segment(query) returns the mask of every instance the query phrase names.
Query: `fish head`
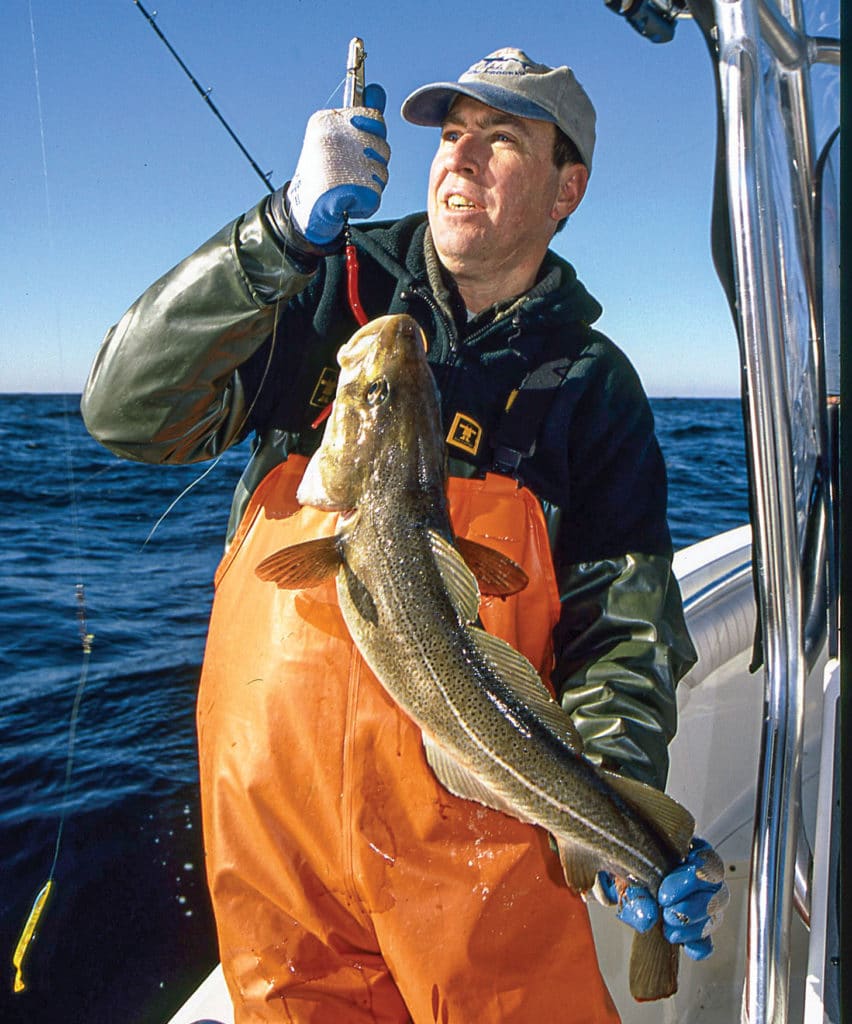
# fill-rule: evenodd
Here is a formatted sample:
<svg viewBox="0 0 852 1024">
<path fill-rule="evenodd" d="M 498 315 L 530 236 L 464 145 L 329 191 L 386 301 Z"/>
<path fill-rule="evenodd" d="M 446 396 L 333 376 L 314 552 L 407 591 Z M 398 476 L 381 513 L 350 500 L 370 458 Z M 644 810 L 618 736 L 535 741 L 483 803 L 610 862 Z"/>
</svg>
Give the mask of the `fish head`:
<svg viewBox="0 0 852 1024">
<path fill-rule="evenodd" d="M 444 488 L 446 459 L 437 389 L 426 357 L 426 338 L 416 321 L 408 315 L 390 315 L 372 321 L 360 328 L 338 352 L 340 374 L 333 408 L 319 449 L 311 459 L 297 493 L 299 503 L 329 510 L 355 510 L 373 488 L 400 485 L 409 488 Z"/>
</svg>

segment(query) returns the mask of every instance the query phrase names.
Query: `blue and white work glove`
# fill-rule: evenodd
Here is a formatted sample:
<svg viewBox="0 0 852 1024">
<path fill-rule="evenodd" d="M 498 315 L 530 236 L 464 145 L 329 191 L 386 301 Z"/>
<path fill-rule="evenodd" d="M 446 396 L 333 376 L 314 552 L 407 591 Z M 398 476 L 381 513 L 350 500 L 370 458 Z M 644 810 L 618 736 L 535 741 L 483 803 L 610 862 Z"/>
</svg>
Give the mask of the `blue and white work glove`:
<svg viewBox="0 0 852 1024">
<path fill-rule="evenodd" d="M 710 936 L 720 925 L 730 897 L 724 878 L 724 865 L 716 852 L 705 840 L 694 837 L 687 859 L 664 878 L 660 885 L 656 900 L 644 886 L 629 886 L 620 897 L 613 876 L 600 872 L 594 891 L 600 902 L 611 905 L 619 904 L 618 918 L 643 934 L 652 928 L 662 913 L 664 935 L 669 943 L 682 945 L 685 953 L 693 960 L 704 960 L 712 954 L 713 946 Z"/>
<path fill-rule="evenodd" d="M 297 167 L 287 192 L 291 224 L 313 245 L 325 246 L 335 241 L 344 227 L 344 214 L 354 218 L 366 218 L 377 212 L 388 177 L 388 163 L 390 154 L 383 115 L 386 99 L 384 88 L 373 83 L 364 89 L 363 106 L 318 111 L 309 119 Z"/>
</svg>

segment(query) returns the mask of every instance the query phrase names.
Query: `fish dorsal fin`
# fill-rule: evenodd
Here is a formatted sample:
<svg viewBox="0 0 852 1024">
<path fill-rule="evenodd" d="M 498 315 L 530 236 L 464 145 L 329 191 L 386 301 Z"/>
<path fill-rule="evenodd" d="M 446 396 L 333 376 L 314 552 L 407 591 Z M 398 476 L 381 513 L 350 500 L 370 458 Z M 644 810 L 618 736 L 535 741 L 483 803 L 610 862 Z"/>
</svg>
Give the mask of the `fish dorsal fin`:
<svg viewBox="0 0 852 1024">
<path fill-rule="evenodd" d="M 477 628 L 471 628 L 470 633 L 480 653 L 492 666 L 496 673 L 535 714 L 558 736 L 562 739 L 574 754 L 579 755 L 583 753 L 583 742 L 570 716 L 553 698 L 533 666 L 525 657 L 503 640 Z"/>
<path fill-rule="evenodd" d="M 592 889 L 595 883 L 600 866 L 600 858 L 579 846 L 561 838 L 555 838 L 556 845 L 564 877 L 568 887 L 577 893 L 585 893 Z"/>
<path fill-rule="evenodd" d="M 527 574 L 516 562 L 492 548 L 473 540 L 457 537 L 455 541 L 455 545 L 477 580 L 481 594 L 488 596 L 507 597 L 519 592 L 527 586 L 529 581 Z"/>
<path fill-rule="evenodd" d="M 686 856 L 695 828 L 695 821 L 690 812 L 665 793 L 655 788 L 606 769 L 599 769 L 599 773 L 619 795 L 653 825 L 670 844 L 681 859 Z"/>
<path fill-rule="evenodd" d="M 472 800 L 490 808 L 507 813 L 520 820 L 526 820 L 519 816 L 517 809 L 509 801 L 493 791 L 468 769 L 462 766 L 424 732 L 422 736 L 424 749 L 428 763 L 443 786 L 455 796 L 465 799 Z"/>
<path fill-rule="evenodd" d="M 282 549 L 264 559 L 255 569 L 256 574 L 261 580 L 273 582 L 281 589 L 306 589 L 314 587 L 335 576 L 342 562 L 342 556 L 339 544 L 339 537 L 335 536 L 306 541 Z"/>
<path fill-rule="evenodd" d="M 437 531 L 430 529 L 428 535 L 435 561 L 451 601 L 462 623 L 470 623 L 476 620 L 478 613 L 480 596 L 475 577 L 466 564 L 458 550 Z"/>
</svg>

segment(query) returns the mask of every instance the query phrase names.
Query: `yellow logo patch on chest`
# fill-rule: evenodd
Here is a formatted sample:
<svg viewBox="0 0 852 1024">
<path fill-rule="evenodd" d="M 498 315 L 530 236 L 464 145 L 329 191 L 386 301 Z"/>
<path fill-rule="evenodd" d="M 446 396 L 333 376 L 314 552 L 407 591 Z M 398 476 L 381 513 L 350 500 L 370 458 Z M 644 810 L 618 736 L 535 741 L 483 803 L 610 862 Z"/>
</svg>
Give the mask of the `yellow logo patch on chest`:
<svg viewBox="0 0 852 1024">
<path fill-rule="evenodd" d="M 456 413 L 446 439 L 447 443 L 473 455 L 477 454 L 483 435 L 483 429 L 473 418 L 462 413 Z"/>
</svg>

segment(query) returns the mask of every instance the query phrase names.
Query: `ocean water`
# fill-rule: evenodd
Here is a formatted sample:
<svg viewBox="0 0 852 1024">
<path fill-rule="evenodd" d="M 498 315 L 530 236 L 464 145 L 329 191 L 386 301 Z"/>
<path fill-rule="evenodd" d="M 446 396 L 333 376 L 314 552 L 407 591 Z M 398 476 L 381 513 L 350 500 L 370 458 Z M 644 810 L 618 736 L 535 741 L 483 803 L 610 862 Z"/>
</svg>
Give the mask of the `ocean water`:
<svg viewBox="0 0 852 1024">
<path fill-rule="evenodd" d="M 205 467 L 148 467 L 119 460 L 87 437 L 74 396 L 0 396 L 0 445 L 5 456 L 0 499 L 0 943 L 3 966 L 0 1021 L 19 1024 L 163 1024 L 217 960 L 214 930 L 204 879 L 194 731 L 194 699 L 212 592 L 231 494 L 248 453 L 244 446 L 228 453 L 177 504 L 149 538 L 160 516 Z M 668 463 L 670 524 L 678 548 L 748 520 L 742 422 L 738 400 L 655 400 L 658 435 Z M 50 871 L 64 805 L 64 823 L 53 892 L 25 964 L 26 992 L 13 996 L 12 954 L 33 900 Z M 85 688 L 79 706 L 68 789 L 65 783 L 72 711 L 85 661 L 80 631 L 94 634 Z"/>
</svg>

